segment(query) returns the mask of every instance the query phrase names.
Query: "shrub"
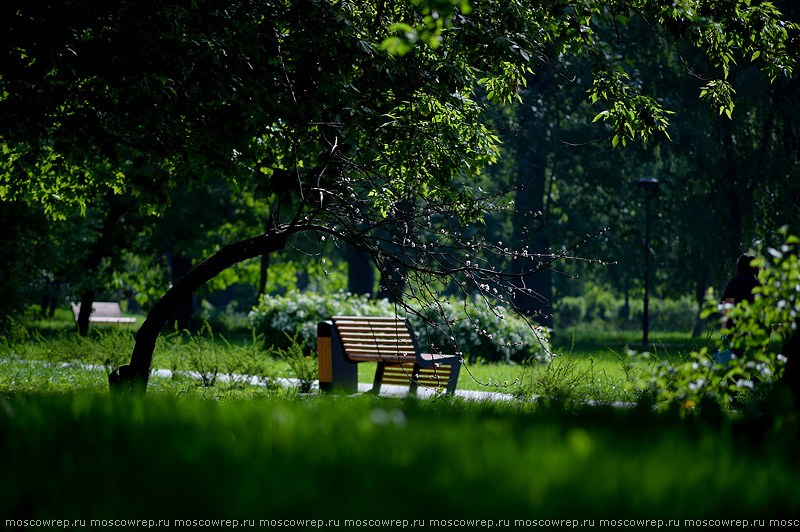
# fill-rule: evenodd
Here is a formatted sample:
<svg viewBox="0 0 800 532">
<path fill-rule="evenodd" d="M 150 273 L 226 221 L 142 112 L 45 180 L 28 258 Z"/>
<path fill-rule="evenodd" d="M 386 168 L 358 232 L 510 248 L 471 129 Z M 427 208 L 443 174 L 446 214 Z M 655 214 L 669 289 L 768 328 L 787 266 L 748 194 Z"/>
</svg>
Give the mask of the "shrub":
<svg viewBox="0 0 800 532">
<path fill-rule="evenodd" d="M 558 328 L 565 329 L 572 327 L 584 321 L 586 314 L 586 303 L 583 297 L 564 297 L 558 301 L 557 308 L 555 314 L 555 322 Z"/>
<path fill-rule="evenodd" d="M 341 291 L 323 295 L 312 292 L 295 292 L 288 296 L 274 296 L 264 295 L 250 313 L 251 324 L 258 334 L 263 335 L 266 347 L 288 350 L 292 345 L 291 338 L 296 338 L 297 342 L 305 344 L 307 352 L 316 347 L 316 327 L 318 322 L 330 319 L 333 315 L 365 315 L 390 316 L 395 314 L 394 307 L 385 300 L 371 301 L 364 296 L 352 295 Z"/>
<path fill-rule="evenodd" d="M 413 329 L 419 336 L 421 349 L 446 352 L 451 352 L 455 348 L 469 358 L 495 362 L 520 361 L 531 358 L 541 361 L 549 359 L 549 331 L 537 326 L 538 341 L 527 322 L 498 307 L 495 311 L 476 301 L 466 306 L 463 301 L 451 299 L 417 310 L 426 320 L 412 313 L 410 320 Z M 317 323 L 329 319 L 335 315 L 357 315 L 392 316 L 405 313 L 386 300 L 372 300 L 342 292 L 323 295 L 312 293 L 295 293 L 288 297 L 263 297 L 250 314 L 251 323 L 257 332 L 264 337 L 266 346 L 287 350 L 290 346 L 289 338 L 296 337 L 298 343 L 305 343 L 307 352 L 314 350 Z M 445 316 L 448 326 L 440 316 Z"/>
<path fill-rule="evenodd" d="M 650 327 L 655 330 L 666 331 L 692 331 L 699 314 L 699 305 L 694 299 L 688 296 L 677 299 L 654 299 L 649 302 L 649 317 Z M 640 300 L 631 305 L 631 317 L 627 324 L 621 323 L 629 328 L 641 327 L 643 312 L 643 304 Z"/>
<path fill-rule="evenodd" d="M 317 358 L 305 354 L 306 350 L 304 341 L 298 341 L 297 335 L 294 337 L 289 337 L 290 347 L 286 349 L 278 349 L 277 353 L 280 358 L 286 362 L 289 368 L 291 375 L 297 379 L 298 383 L 298 390 L 301 394 L 310 392 L 314 381 L 318 380 L 318 363 Z"/>
<path fill-rule="evenodd" d="M 557 327 L 562 330 L 574 327 L 580 324 L 598 324 L 603 329 L 611 328 L 622 330 L 634 330 L 642 327 L 643 303 L 641 299 L 631 299 L 627 317 L 624 310 L 624 299 L 613 296 L 610 292 L 594 288 L 588 291 L 585 295 L 576 297 L 565 297 L 557 301 L 555 307 L 555 322 Z M 651 299 L 649 303 L 649 321 L 651 329 L 663 331 L 692 331 L 699 312 L 699 304 L 687 295 L 678 299 Z"/>
<path fill-rule="evenodd" d="M 224 306 L 215 306 L 207 300 L 203 300 L 199 310 L 194 318 L 194 324 L 196 329 L 200 330 L 204 329 L 206 325 L 210 326 L 213 331 L 220 332 L 230 332 L 247 330 L 249 323 L 247 315 L 240 311 L 237 312 L 237 301 L 232 301 Z"/>
<path fill-rule="evenodd" d="M 647 383 L 661 398 L 670 402 L 679 402 L 687 408 L 709 400 L 724 404 L 732 403 L 739 395 L 759 397 L 759 388 L 768 389 L 765 385 L 774 382 L 787 360 L 785 355 L 776 346 L 789 341 L 798 334 L 800 307 L 800 238 L 788 234 L 785 228 L 781 231 L 786 241 L 779 249 L 768 248 L 766 256 L 759 256 L 752 264 L 760 268 L 759 277 L 760 286 L 754 289 L 754 302 L 742 301 L 734 307 L 720 302 L 719 297 L 710 289 L 703 312 L 703 318 L 723 312 L 732 319 L 734 325 L 715 341 L 711 349 L 704 347 L 692 353 L 678 364 L 665 363 L 656 368 Z M 731 348 L 736 352 L 728 362 L 716 363 L 713 358 L 714 354 Z"/>
<path fill-rule="evenodd" d="M 411 317 L 412 326 L 421 337 L 420 343 L 429 345 L 434 349 L 447 350 L 449 346 L 453 346 L 467 358 L 473 360 L 481 359 L 490 362 L 524 361 L 532 358 L 539 362 L 550 361 L 549 329 L 530 325 L 523 319 L 513 314 L 507 309 L 502 307 L 488 308 L 480 301 L 473 301 L 469 304 L 451 299 L 423 310 L 422 314 L 433 323 L 443 322 L 434 326 L 426 326 L 422 319 L 416 316 Z M 437 316 L 446 316 L 447 324 L 442 319 Z"/>
</svg>

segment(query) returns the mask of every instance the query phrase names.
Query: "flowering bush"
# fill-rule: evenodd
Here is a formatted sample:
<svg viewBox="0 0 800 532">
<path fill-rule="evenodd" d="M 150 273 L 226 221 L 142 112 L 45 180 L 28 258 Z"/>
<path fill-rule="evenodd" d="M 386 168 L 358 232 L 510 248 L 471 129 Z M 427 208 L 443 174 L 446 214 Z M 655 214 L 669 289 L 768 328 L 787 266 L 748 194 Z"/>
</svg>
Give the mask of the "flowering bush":
<svg viewBox="0 0 800 532">
<path fill-rule="evenodd" d="M 339 291 L 323 295 L 312 292 L 295 292 L 287 296 L 275 296 L 263 295 L 249 315 L 253 328 L 264 337 L 267 345 L 282 349 L 289 349 L 293 343 L 291 338 L 297 336 L 297 341 L 305 344 L 308 351 L 316 348 L 316 327 L 319 322 L 330 319 L 333 315 L 365 315 L 388 316 L 394 315 L 394 307 L 384 300 L 372 302 L 365 297 Z"/>
<path fill-rule="evenodd" d="M 466 358 L 497 362 L 520 361 L 533 358 L 539 361 L 549 360 L 549 331 L 541 327 L 533 327 L 517 316 L 503 313 L 507 310 L 499 307 L 492 310 L 477 302 L 467 303 L 451 299 L 418 308 L 419 315 L 410 314 L 412 329 L 417 333 L 421 349 L 450 353 L 456 351 L 463 353 Z M 293 293 L 286 297 L 263 296 L 250 313 L 251 323 L 257 333 L 263 335 L 268 346 L 288 349 L 292 343 L 290 338 L 297 335 L 297 342 L 305 342 L 309 351 L 316 347 L 316 323 L 330 319 L 333 315 L 390 316 L 406 314 L 386 300 L 370 300 L 365 297 L 342 292 L 324 294 L 310 293 Z"/>
<path fill-rule="evenodd" d="M 434 350 L 461 352 L 469 360 L 482 359 L 491 362 L 523 361 L 532 358 L 540 362 L 545 362 L 550 360 L 549 330 L 527 322 L 503 307 L 488 308 L 480 301 L 459 301 L 451 299 L 424 308 L 421 312 L 435 326 L 426 326 L 424 320 L 417 316 L 411 316 L 412 326 L 419 336 L 421 345 L 428 345 Z"/>
</svg>

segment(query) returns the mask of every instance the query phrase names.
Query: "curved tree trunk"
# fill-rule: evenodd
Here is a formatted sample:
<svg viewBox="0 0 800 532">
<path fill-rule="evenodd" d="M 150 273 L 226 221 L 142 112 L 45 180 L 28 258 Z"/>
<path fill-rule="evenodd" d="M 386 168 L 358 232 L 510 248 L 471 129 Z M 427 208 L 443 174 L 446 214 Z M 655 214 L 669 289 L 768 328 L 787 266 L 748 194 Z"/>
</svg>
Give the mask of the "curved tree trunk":
<svg viewBox="0 0 800 532">
<path fill-rule="evenodd" d="M 194 293 L 189 293 L 179 303 L 174 315 L 174 321 L 178 328 L 182 330 L 189 329 L 195 312 L 196 304 Z M 169 253 L 168 259 L 171 270 L 172 278 L 173 283 L 188 273 L 191 269 L 191 260 L 180 254 Z"/>
<path fill-rule="evenodd" d="M 201 286 L 235 264 L 255 257 L 283 249 L 289 234 L 300 230 L 296 227 L 291 231 L 274 230 L 263 235 L 225 246 L 207 260 L 194 267 L 177 281 L 173 285 L 152 308 L 137 334 L 130 363 L 109 375 L 109 383 L 112 391 L 144 393 L 148 381 L 153 353 L 157 339 L 163 328 L 183 300 Z"/>
<path fill-rule="evenodd" d="M 78 333 L 82 336 L 87 336 L 89 331 L 90 317 L 95 297 L 95 293 L 93 289 L 88 289 L 81 295 L 80 309 L 77 322 Z"/>
</svg>

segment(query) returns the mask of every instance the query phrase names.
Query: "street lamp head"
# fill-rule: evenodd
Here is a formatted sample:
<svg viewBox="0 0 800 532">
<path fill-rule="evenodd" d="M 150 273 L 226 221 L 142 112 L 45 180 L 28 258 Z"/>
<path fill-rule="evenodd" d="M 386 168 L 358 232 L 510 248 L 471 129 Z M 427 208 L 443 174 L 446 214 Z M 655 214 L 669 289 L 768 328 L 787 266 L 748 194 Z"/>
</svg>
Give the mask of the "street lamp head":
<svg viewBox="0 0 800 532">
<path fill-rule="evenodd" d="M 653 196 L 658 193 L 659 182 L 656 178 L 652 177 L 645 177 L 638 180 L 639 187 L 643 189 L 645 193 L 648 197 Z"/>
</svg>

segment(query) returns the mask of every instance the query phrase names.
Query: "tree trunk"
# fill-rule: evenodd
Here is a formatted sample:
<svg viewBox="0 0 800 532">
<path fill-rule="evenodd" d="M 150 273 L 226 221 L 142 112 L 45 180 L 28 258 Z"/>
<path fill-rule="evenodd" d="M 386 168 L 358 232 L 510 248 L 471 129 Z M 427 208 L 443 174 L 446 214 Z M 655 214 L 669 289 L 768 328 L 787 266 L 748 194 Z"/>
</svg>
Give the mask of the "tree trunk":
<svg viewBox="0 0 800 532">
<path fill-rule="evenodd" d="M 196 307 L 194 293 L 189 293 L 179 303 L 174 314 L 174 320 L 180 330 L 189 329 Z M 170 254 L 168 254 L 173 284 L 191 270 L 191 260 L 180 254 Z"/>
<path fill-rule="evenodd" d="M 360 250 L 352 248 L 347 248 L 348 272 L 348 291 L 353 294 L 361 294 L 371 296 L 374 286 L 375 276 L 371 260 L 368 254 Z"/>
<path fill-rule="evenodd" d="M 137 333 L 136 340 L 129 365 L 120 367 L 118 371 L 109 375 L 109 383 L 112 391 L 144 393 L 148 382 L 153 353 L 158 336 L 182 301 L 201 286 L 235 264 L 268 253 L 283 249 L 290 231 L 281 231 L 275 230 L 263 235 L 225 246 L 207 260 L 195 266 L 176 282 L 172 286 L 153 307 Z M 297 232 L 299 228 L 295 228 L 290 232 Z"/>
<path fill-rule="evenodd" d="M 523 291 L 518 292 L 514 300 L 515 307 L 522 313 L 533 317 L 542 325 L 552 328 L 552 271 L 542 270 L 535 274 L 527 276 L 516 285 Z M 535 213 L 544 211 L 546 176 L 546 161 L 544 156 L 538 153 L 531 153 L 531 156 L 526 158 L 520 163 L 520 175 L 530 176 L 522 183 L 523 187 L 515 193 L 515 207 L 523 212 Z M 535 217 L 533 225 L 514 224 L 512 243 L 517 246 L 529 245 L 530 251 L 534 253 L 544 252 L 551 247 L 544 214 Z M 536 269 L 539 261 L 535 259 L 520 257 L 514 260 L 514 272 L 518 274 Z"/>
<path fill-rule="evenodd" d="M 729 213 L 728 227 L 724 229 L 727 235 L 728 255 L 730 261 L 734 263 L 740 254 L 746 251 L 743 247 L 743 223 L 742 200 L 741 196 L 744 192 L 744 180 L 740 179 L 739 172 L 740 160 L 737 161 L 732 123 L 728 120 L 720 120 L 720 128 L 724 156 L 722 181 L 723 185 L 722 191 Z"/>
<path fill-rule="evenodd" d="M 42 318 L 52 318 L 56 311 L 56 307 L 58 306 L 58 295 L 61 290 L 61 281 L 51 281 L 46 285 L 44 296 L 42 296 L 42 306 L 40 314 L 41 314 Z"/>
<path fill-rule="evenodd" d="M 696 320 L 692 336 L 694 338 L 699 337 L 703 331 L 706 322 L 700 317 L 702 313 L 705 297 L 706 285 L 705 280 L 701 279 L 697 281 L 695 294 L 699 307 L 698 314 Z"/>
<path fill-rule="evenodd" d="M 87 289 L 81 296 L 80 309 L 77 324 L 78 331 L 81 336 L 87 336 L 89 329 L 89 320 L 95 296 L 95 292 L 91 289 Z"/>
<path fill-rule="evenodd" d="M 110 256 L 109 249 L 113 248 L 117 236 L 119 222 L 126 210 L 125 204 L 113 195 L 108 198 L 108 210 L 100 236 L 93 245 L 83 262 L 85 270 L 96 277 L 104 258 Z M 89 287 L 85 289 L 81 296 L 81 307 L 77 324 L 79 333 L 84 336 L 88 335 L 89 325 L 89 318 L 96 293 L 94 289 L 98 286 L 95 280 L 88 281 Z"/>
<path fill-rule="evenodd" d="M 304 292 L 308 287 L 310 283 L 310 278 L 307 269 L 302 269 L 297 271 L 296 289 L 300 292 Z"/>
<path fill-rule="evenodd" d="M 259 300 L 266 292 L 266 287 L 268 280 L 268 272 L 270 260 L 269 254 L 262 254 L 260 261 L 260 273 L 258 291 L 257 296 Z"/>
<path fill-rule="evenodd" d="M 50 303 L 49 308 L 47 313 L 47 317 L 52 319 L 58 306 L 59 301 L 59 297 L 61 289 L 61 283 L 60 281 L 55 284 L 55 288 L 50 298 Z"/>
</svg>

